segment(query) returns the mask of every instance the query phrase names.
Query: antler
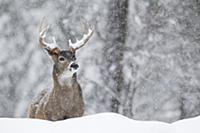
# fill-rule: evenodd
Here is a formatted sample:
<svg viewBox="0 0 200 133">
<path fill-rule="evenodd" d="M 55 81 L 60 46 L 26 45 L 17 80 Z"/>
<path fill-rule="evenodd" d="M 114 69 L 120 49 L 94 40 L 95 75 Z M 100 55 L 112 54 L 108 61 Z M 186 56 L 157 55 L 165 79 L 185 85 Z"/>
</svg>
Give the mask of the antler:
<svg viewBox="0 0 200 133">
<path fill-rule="evenodd" d="M 46 35 L 47 32 L 50 26 L 44 22 L 45 20 L 45 19 L 44 17 L 41 23 L 40 22 L 39 33 L 39 42 L 41 47 L 45 49 L 50 53 L 52 53 L 56 51 L 58 52 L 59 49 L 56 43 L 55 37 L 53 36 L 52 38 L 53 42 L 51 43 L 49 43 L 45 41 Z"/>
<path fill-rule="evenodd" d="M 90 38 L 92 36 L 94 29 L 92 26 L 89 26 L 87 34 L 84 34 L 81 40 L 76 39 L 76 42 L 74 43 L 73 44 L 70 38 L 69 40 L 68 43 L 69 41 L 69 46 L 71 50 L 75 51 L 80 48 L 84 46 Z"/>
</svg>

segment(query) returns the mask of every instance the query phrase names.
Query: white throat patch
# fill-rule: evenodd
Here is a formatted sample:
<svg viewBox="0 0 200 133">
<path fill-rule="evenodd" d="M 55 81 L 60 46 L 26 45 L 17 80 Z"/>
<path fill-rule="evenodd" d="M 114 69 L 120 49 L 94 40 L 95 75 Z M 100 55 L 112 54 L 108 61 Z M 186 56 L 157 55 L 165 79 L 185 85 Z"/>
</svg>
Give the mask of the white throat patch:
<svg viewBox="0 0 200 133">
<path fill-rule="evenodd" d="M 72 68 L 68 67 L 62 74 L 58 76 L 58 80 L 59 82 L 62 86 L 66 85 L 67 86 L 71 86 L 72 84 L 72 78 L 73 74 L 77 72 L 77 69 Z M 73 62 L 69 64 L 69 66 L 73 63 L 75 62 Z"/>
</svg>

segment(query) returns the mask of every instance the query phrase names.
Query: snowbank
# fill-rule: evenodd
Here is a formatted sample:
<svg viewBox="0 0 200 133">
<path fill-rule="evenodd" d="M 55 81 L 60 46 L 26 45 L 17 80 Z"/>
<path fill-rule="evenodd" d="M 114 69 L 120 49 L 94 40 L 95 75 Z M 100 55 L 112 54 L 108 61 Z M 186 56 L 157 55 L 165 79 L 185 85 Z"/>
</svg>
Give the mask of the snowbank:
<svg viewBox="0 0 200 133">
<path fill-rule="evenodd" d="M 79 118 L 68 119 L 68 120 L 56 122 L 52 122 L 43 120 L 27 119 L 20 119 L 14 118 L 16 119 L 8 118 L 1 118 L 0 121 L 0 133 L 35 133 L 90 133 L 191 133 L 189 132 L 195 133 L 199 133 L 200 131 L 200 127 L 199 125 L 200 121 L 200 117 L 184 120 L 176 122 L 172 124 L 162 123 L 164 122 L 144 121 L 140 121 L 132 120 L 121 115 L 112 113 L 103 113 L 101 114 L 87 116 Z"/>
</svg>

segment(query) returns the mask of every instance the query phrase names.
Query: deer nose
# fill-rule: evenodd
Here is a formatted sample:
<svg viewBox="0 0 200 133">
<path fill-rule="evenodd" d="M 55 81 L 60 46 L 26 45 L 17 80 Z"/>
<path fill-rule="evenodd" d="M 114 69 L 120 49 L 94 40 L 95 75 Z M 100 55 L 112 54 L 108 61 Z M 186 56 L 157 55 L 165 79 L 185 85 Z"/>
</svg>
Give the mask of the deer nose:
<svg viewBox="0 0 200 133">
<path fill-rule="evenodd" d="M 70 68 L 72 68 L 76 69 L 80 66 L 78 64 L 74 63 L 73 62 L 70 66 Z"/>
</svg>

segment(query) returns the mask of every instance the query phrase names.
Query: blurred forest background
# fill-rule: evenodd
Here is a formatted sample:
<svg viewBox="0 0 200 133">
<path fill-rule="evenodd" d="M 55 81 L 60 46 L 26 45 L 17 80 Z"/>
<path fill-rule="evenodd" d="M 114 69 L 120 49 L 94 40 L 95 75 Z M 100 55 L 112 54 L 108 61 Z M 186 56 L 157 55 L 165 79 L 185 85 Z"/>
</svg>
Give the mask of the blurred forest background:
<svg viewBox="0 0 200 133">
<path fill-rule="evenodd" d="M 33 98 L 43 89 L 52 87 L 52 64 L 51 60 L 43 50 L 39 47 L 38 38 L 38 26 L 42 18 L 45 16 L 51 26 L 48 36 L 55 36 L 58 44 L 62 48 L 67 48 L 68 44 L 67 40 L 82 36 L 84 31 L 80 20 L 86 20 L 95 27 L 95 33 L 92 38 L 85 47 L 78 51 L 77 58 L 80 68 L 78 74 L 78 78 L 83 90 L 86 107 L 86 115 L 102 112 L 116 112 L 134 119 L 145 120 L 158 120 L 168 122 L 172 122 L 177 120 L 200 115 L 200 0 L 55 0 L 0 0 L 0 117 L 26 117 L 26 113 L 28 105 Z"/>
</svg>

